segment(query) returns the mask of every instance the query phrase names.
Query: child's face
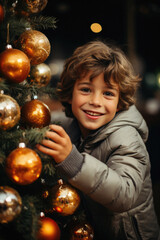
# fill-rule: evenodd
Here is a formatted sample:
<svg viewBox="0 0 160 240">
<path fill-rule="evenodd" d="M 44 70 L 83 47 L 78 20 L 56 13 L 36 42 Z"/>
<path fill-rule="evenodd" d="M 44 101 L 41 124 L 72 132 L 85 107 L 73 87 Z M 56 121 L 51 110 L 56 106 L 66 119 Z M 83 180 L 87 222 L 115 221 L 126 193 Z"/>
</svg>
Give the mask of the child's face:
<svg viewBox="0 0 160 240">
<path fill-rule="evenodd" d="M 119 100 L 119 89 L 117 84 L 112 81 L 110 82 L 113 84 L 112 87 L 108 86 L 107 85 L 104 80 L 104 74 L 102 73 L 94 78 L 90 81 L 91 71 L 86 76 L 76 81 L 73 91 L 72 99 L 70 102 L 72 106 L 72 111 L 76 119 L 77 119 L 83 136 L 87 136 L 90 130 L 95 130 L 99 128 L 109 122 L 113 119 L 118 109 L 117 108 Z"/>
</svg>

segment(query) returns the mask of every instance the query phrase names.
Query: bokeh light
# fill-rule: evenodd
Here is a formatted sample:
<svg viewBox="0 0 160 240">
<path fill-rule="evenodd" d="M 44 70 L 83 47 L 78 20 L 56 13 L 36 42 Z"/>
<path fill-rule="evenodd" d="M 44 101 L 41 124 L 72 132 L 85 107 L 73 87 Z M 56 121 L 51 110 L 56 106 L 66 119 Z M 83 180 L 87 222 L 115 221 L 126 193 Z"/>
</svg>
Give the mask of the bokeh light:
<svg viewBox="0 0 160 240">
<path fill-rule="evenodd" d="M 92 32 L 97 33 L 98 33 L 102 31 L 102 26 L 98 23 L 92 23 L 90 27 L 92 31 Z"/>
</svg>

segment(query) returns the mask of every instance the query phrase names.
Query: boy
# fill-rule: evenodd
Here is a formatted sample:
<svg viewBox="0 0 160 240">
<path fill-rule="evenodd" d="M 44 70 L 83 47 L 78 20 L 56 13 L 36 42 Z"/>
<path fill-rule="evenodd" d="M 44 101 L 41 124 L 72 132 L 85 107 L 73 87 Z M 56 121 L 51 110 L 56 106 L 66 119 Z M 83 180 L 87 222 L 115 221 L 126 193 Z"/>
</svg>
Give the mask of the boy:
<svg viewBox="0 0 160 240">
<path fill-rule="evenodd" d="M 57 91 L 60 99 L 65 108 L 66 115 L 73 119 L 64 123 L 64 129 L 60 126 L 54 125 L 49 126 L 52 131 L 45 133 L 48 139 L 44 139 L 41 144 L 37 146 L 39 150 L 53 157 L 57 167 L 62 174 L 69 180 L 67 181 L 83 193 L 85 205 L 91 223 L 94 229 L 96 240 L 122 240 L 129 239 L 158 240 L 159 230 L 153 204 L 151 177 L 150 176 L 150 163 L 148 154 L 145 145 L 148 135 L 148 130 L 145 121 L 134 105 L 135 101 L 134 97 L 140 80 L 140 78 L 134 74 L 133 68 L 125 55 L 119 48 L 108 45 L 100 41 L 92 41 L 76 49 L 72 56 L 66 62 Z"/>
</svg>

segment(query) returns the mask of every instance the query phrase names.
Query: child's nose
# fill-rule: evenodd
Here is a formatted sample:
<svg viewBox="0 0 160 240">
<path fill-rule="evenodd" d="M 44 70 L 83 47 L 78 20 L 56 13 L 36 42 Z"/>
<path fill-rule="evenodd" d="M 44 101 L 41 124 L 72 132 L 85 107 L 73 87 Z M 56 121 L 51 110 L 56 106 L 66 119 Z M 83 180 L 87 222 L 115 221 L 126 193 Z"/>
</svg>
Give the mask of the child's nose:
<svg viewBox="0 0 160 240">
<path fill-rule="evenodd" d="M 102 102 L 101 98 L 99 94 L 92 94 L 90 100 L 90 104 L 93 105 L 97 106 L 101 106 Z"/>
</svg>

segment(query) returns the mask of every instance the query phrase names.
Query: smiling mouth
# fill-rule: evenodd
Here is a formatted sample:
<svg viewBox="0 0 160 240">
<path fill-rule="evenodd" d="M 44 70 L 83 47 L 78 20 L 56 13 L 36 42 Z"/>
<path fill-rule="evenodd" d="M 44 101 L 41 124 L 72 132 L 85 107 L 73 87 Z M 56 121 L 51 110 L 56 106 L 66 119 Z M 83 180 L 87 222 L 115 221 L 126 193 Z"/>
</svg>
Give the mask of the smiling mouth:
<svg viewBox="0 0 160 240">
<path fill-rule="evenodd" d="M 94 116 L 101 116 L 105 114 L 102 113 L 95 112 L 91 111 L 88 111 L 84 110 L 84 111 L 87 115 Z"/>
</svg>

